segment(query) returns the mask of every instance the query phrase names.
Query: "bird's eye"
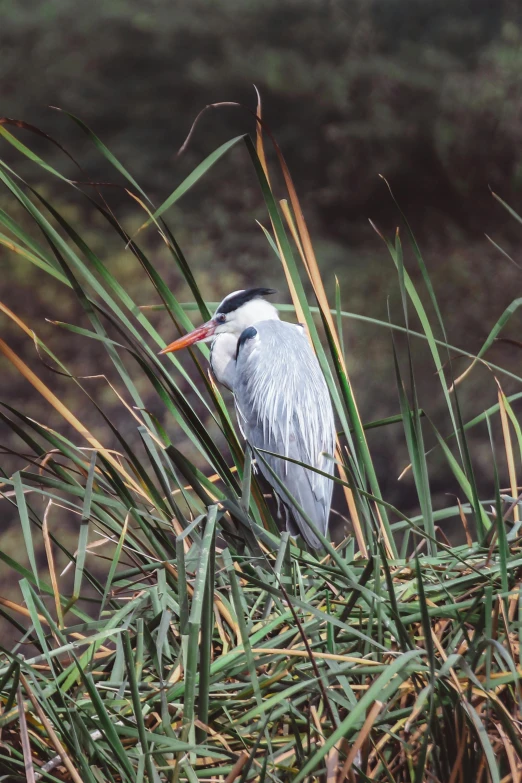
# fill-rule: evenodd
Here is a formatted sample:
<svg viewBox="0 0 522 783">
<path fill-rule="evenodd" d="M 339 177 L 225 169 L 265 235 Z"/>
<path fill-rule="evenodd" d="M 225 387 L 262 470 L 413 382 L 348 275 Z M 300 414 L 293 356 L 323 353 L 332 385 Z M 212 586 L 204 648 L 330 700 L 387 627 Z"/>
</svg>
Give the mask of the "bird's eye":
<svg viewBox="0 0 522 783">
<path fill-rule="evenodd" d="M 216 318 L 217 322 L 221 324 L 226 322 L 226 314 L 222 313 L 221 313 L 216 316 Z"/>
</svg>

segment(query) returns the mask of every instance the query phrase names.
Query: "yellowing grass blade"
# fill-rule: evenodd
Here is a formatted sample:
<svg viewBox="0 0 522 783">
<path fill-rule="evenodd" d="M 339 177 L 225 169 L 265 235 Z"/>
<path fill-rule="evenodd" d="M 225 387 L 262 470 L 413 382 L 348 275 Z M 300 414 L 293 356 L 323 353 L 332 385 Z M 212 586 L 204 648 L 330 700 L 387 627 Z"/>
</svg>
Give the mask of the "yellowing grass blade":
<svg viewBox="0 0 522 783">
<path fill-rule="evenodd" d="M 124 477 L 133 490 L 145 498 L 148 498 L 140 486 L 129 474 L 112 455 L 89 431 L 81 422 L 59 399 L 5 342 L 0 337 L 0 351 L 46 400 L 78 433 L 82 435 L 92 447 L 99 451 L 117 472 Z"/>
<path fill-rule="evenodd" d="M 64 623 L 59 590 L 52 548 L 52 544 L 49 533 L 48 524 L 48 519 L 50 510 L 53 504 L 53 500 L 49 500 L 44 515 L 42 526 L 42 531 L 50 576 L 54 596 L 55 604 L 59 627 L 63 629 Z"/>
<path fill-rule="evenodd" d="M 343 489 L 355 535 L 361 553 L 364 558 L 368 558 L 368 552 L 362 527 L 355 502 L 352 490 L 347 486 L 343 485 Z M 337 467 L 340 477 L 344 482 L 348 483 L 348 477 L 342 463 L 342 449 L 338 437 L 336 441 Z"/>
<path fill-rule="evenodd" d="M 271 188 L 271 186 L 264 147 L 263 138 L 262 107 L 261 96 L 255 84 L 254 87 L 257 97 L 256 120 L 257 118 L 256 127 L 256 150 L 267 180 Z"/>
<path fill-rule="evenodd" d="M 505 395 L 500 387 L 498 393 L 499 406 L 506 456 L 511 492 L 512 496 L 516 498 L 518 494 L 515 461 L 513 452 L 511 436 L 505 402 Z M 513 511 L 515 521 L 519 521 L 519 505 L 515 504 Z"/>
<path fill-rule="evenodd" d="M 282 199 L 279 203 L 295 243 L 304 266 L 310 278 L 310 270 L 308 264 L 298 232 L 286 199 Z"/>
<path fill-rule="evenodd" d="M 291 297 L 293 305 L 295 309 L 297 318 L 299 323 L 305 324 L 306 320 L 289 270 L 276 233 L 274 231 L 274 243 L 276 246 L 278 256 L 281 262 Z M 272 242 L 272 237 L 265 227 L 258 221 L 257 221 L 269 241 Z M 307 334 L 309 341 L 313 348 L 312 342 L 307 332 Z"/>
<path fill-rule="evenodd" d="M 327 321 L 339 353 L 344 372 L 347 375 L 335 326 L 326 295 L 308 230 L 293 181 L 289 170 L 278 144 L 273 140 L 279 162 L 285 181 L 294 214 L 303 255 L 306 260 L 306 269 L 313 287 L 317 299 Z"/>
<path fill-rule="evenodd" d="M 344 781 L 351 769 L 357 755 L 363 744 L 370 733 L 374 723 L 383 706 L 383 703 L 379 701 L 375 701 L 371 708 L 361 729 L 346 759 L 339 777 L 339 781 Z"/>
</svg>

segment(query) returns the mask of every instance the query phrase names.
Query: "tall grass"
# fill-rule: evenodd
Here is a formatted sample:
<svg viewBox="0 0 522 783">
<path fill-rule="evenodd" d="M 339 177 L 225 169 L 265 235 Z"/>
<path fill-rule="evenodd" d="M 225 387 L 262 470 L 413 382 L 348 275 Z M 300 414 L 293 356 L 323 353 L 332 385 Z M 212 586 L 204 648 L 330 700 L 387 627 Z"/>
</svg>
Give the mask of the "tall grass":
<svg viewBox="0 0 522 783">
<path fill-rule="evenodd" d="M 141 233 L 129 236 L 105 201 L 101 185 L 68 181 L 0 123 L 4 140 L 70 188 L 80 192 L 133 254 L 157 294 L 156 303 L 135 301 L 69 220 L 4 162 L 0 176 L 13 204 L 25 212 L 21 222 L 0 211 L 0 241 L 14 263 L 33 264 L 73 291 L 90 327 L 60 322 L 59 326 L 97 344 L 113 364 L 126 421 L 125 432 L 97 405 L 112 441 L 106 445 L 1 338 L 0 351 L 64 422 L 58 429 L 32 419 L 10 398 L 0 408 L 1 423 L 19 438 L 24 467 L 11 475 L 4 471 L 0 489 L 3 514 L 15 506 L 26 551 L 15 559 L 0 551 L 1 566 L 20 582 L 20 602 L 0 597 L 0 612 L 21 638 L 14 648 L 0 653 L 0 769 L 9 780 L 140 781 L 382 781 L 519 781 L 522 771 L 520 667 L 520 534 L 517 471 L 522 432 L 510 399 L 502 391 L 503 368 L 486 364 L 498 380 L 498 402 L 469 422 L 459 406 L 460 383 L 474 383 L 476 365 L 521 303 L 517 300 L 496 323 L 477 357 L 449 344 L 437 300 L 417 243 L 403 215 L 402 233 L 384 240 L 396 269 L 403 312 L 401 323 L 372 321 L 391 335 L 400 414 L 390 420 L 362 423 L 349 376 L 341 326 L 355 315 L 342 309 L 341 291 L 329 302 L 295 189 L 280 149 L 258 119 L 256 137 L 238 136 L 215 151 L 157 208 L 121 163 L 87 127 L 72 116 L 125 184 L 143 215 L 144 230 L 158 232 L 193 295 L 193 302 L 179 302 L 140 245 Z M 336 482 L 342 486 L 353 532 L 336 546 L 324 538 L 323 551 L 313 556 L 277 529 L 227 405 L 205 369 L 208 349 L 201 345 L 191 354 L 200 380 L 194 384 L 175 355 L 156 356 L 174 330 L 191 328 L 190 311 L 205 319 L 211 309 L 167 223 L 168 210 L 235 145 L 245 145 L 267 208 L 266 236 L 286 275 L 296 317 L 305 323 L 332 396 L 339 426 Z M 412 518 L 384 498 L 365 432 L 392 423 L 403 428 L 420 513 Z M 419 406 L 410 342 L 424 340 L 447 407 L 447 429 L 442 435 Z M 434 510 L 425 440 L 429 430 L 460 489 L 458 503 Z M 480 496 L 466 432 L 485 421 L 490 431 L 493 497 Z M 70 370 L 16 314 L 1 302 L 2 313 L 33 340 L 42 359 L 67 376 Z M 77 542 L 70 552 L 51 522 L 56 507 L 76 522 Z M 276 199 L 267 165 L 265 139 L 286 185 L 285 199 Z M 401 234 L 406 237 L 425 289 L 420 296 L 404 264 Z M 145 381 L 169 414 L 164 427 L 141 399 Z M 495 450 L 507 455 L 512 501 L 501 495 Z M 466 544 L 451 546 L 437 526 L 444 519 L 463 527 Z M 161 307 L 174 324 L 168 336 L 157 333 L 150 312 Z M 82 381 L 74 376 L 76 412 L 94 401 Z M 54 565 L 58 550 L 68 559 L 72 588 Z M 469 370 L 454 379 L 454 356 L 469 357 Z M 211 436 L 201 411 L 213 419 L 226 450 Z M 179 446 L 181 435 L 197 456 L 192 462 Z M 140 445 L 124 434 L 133 426 Z M 422 302 L 426 297 L 435 316 L 432 320 Z M 38 562 L 42 540 L 47 562 Z"/>
</svg>

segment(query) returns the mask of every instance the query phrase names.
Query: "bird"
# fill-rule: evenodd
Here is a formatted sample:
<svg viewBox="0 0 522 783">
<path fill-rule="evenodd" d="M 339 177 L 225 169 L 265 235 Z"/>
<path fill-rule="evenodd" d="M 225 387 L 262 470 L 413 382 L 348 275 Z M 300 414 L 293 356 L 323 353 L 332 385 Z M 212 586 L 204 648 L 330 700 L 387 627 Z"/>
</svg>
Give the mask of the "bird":
<svg viewBox="0 0 522 783">
<path fill-rule="evenodd" d="M 264 297 L 277 293 L 273 288 L 256 287 L 232 292 L 223 299 L 210 320 L 165 347 L 160 353 L 165 354 L 185 348 L 199 342 L 211 342 L 210 361 L 211 370 L 217 381 L 233 392 L 238 424 L 243 436 L 253 451 L 264 450 L 280 456 L 262 453 L 262 459 L 255 458 L 256 466 L 275 491 L 278 507 L 282 504 L 286 529 L 293 537 L 300 535 L 311 549 L 319 549 L 323 544 L 269 470 L 267 464 L 305 514 L 323 535 L 327 535 L 333 488 L 334 451 L 336 434 L 333 410 L 327 385 L 316 356 L 311 347 L 304 326 L 280 320 L 279 311 Z M 313 467 L 329 475 L 322 475 L 283 458 L 289 458 Z"/>
</svg>

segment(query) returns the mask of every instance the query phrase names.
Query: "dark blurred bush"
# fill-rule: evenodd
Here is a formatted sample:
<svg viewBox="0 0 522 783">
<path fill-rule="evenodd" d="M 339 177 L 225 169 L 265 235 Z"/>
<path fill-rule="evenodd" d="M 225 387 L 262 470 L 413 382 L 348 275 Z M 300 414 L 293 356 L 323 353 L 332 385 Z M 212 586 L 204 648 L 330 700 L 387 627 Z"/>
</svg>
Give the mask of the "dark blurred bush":
<svg viewBox="0 0 522 783">
<path fill-rule="evenodd" d="M 507 0 L 349 0 L 340 3 L 323 0 L 193 0 L 189 3 L 163 0 L 77 3 L 72 0 L 13 3 L 0 1 L 2 112 L 36 122 L 64 141 L 69 141 L 60 116 L 44 108 L 48 103 L 73 111 L 94 127 L 144 184 L 161 193 L 172 185 L 172 173 L 168 165 L 201 106 L 219 100 L 242 100 L 252 105 L 254 82 L 264 94 L 267 119 L 284 147 L 298 179 L 321 223 L 342 233 L 347 219 L 367 217 L 369 206 L 386 210 L 388 201 L 376 175 L 381 172 L 393 181 L 405 207 L 442 211 L 447 219 L 470 226 L 476 213 L 463 199 L 472 196 L 475 207 L 487 212 L 487 185 L 515 189 L 520 185 L 522 32 L 519 3 Z M 188 154 L 195 157 L 245 124 L 245 118 L 231 111 L 215 120 L 205 121 Z M 106 173 L 99 159 L 80 146 L 81 158 L 93 175 Z M 223 184 L 225 204 L 232 198 Z"/>
</svg>

